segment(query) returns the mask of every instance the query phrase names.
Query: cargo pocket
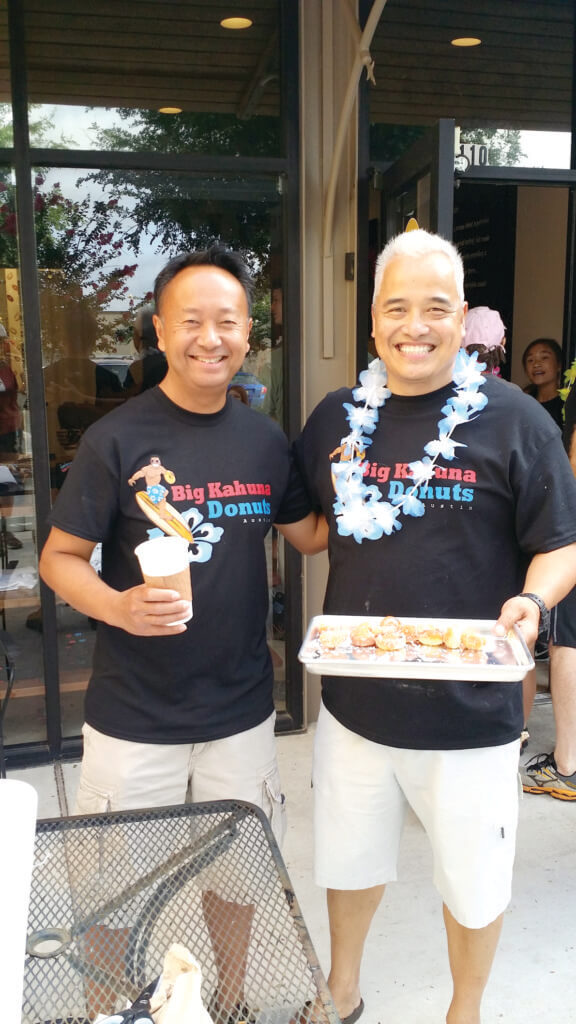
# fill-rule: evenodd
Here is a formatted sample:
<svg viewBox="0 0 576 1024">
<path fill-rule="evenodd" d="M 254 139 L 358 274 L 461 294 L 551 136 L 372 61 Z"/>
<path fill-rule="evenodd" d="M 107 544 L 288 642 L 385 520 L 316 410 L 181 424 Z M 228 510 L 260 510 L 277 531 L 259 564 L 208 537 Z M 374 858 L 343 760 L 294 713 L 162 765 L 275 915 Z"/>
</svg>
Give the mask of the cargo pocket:
<svg viewBox="0 0 576 1024">
<path fill-rule="evenodd" d="M 74 814 L 88 815 L 109 812 L 112 808 L 111 794 L 96 788 L 81 778 L 77 791 L 74 808 Z"/>
<path fill-rule="evenodd" d="M 263 797 L 262 806 L 269 821 L 277 843 L 281 848 L 286 832 L 286 809 L 285 796 L 282 792 L 279 771 L 277 765 L 263 778 Z"/>
</svg>

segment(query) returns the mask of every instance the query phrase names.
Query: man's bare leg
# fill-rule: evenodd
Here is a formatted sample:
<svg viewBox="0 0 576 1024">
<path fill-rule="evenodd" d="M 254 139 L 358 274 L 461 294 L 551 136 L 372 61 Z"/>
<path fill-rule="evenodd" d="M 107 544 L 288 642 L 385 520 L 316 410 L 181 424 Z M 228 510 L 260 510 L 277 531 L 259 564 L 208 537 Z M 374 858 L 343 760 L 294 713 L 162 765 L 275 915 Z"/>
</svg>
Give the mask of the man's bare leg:
<svg viewBox="0 0 576 1024">
<path fill-rule="evenodd" d="M 213 950 L 218 979 L 216 999 L 223 1016 L 231 1015 L 236 1007 L 244 1005 L 244 984 L 254 911 L 254 905 L 243 905 L 223 900 L 214 890 L 207 890 L 202 893 L 203 911 Z"/>
<path fill-rule="evenodd" d="M 453 997 L 446 1018 L 447 1024 L 480 1024 L 480 1004 L 492 965 L 502 927 L 503 914 L 484 928 L 470 929 L 459 924 L 444 904 L 444 918 L 447 936 L 450 967 L 453 981 Z"/>
<path fill-rule="evenodd" d="M 342 1020 L 357 1008 L 361 1000 L 360 983 L 360 968 L 365 942 L 374 914 L 380 903 L 385 888 L 383 885 L 361 890 L 327 890 L 327 902 L 330 928 L 331 948 L 331 968 L 327 983 L 339 1015 Z"/>
<path fill-rule="evenodd" d="M 561 775 L 570 775 L 576 772 L 576 649 L 567 647 L 551 645 L 550 652 L 550 683 L 556 731 L 556 739 L 554 755 L 558 771 Z"/>
</svg>

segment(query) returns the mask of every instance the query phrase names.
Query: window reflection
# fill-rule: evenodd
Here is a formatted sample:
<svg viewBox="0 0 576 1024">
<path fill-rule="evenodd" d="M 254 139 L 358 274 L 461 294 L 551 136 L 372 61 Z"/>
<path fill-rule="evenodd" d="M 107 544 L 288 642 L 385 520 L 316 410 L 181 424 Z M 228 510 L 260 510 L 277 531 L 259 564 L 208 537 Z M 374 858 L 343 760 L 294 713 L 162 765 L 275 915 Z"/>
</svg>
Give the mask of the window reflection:
<svg viewBox="0 0 576 1024">
<path fill-rule="evenodd" d="M 196 0 L 171 5 L 168 31 L 159 31 L 159 6 L 151 0 L 124 0 L 120 15 L 114 6 L 94 0 L 91 6 L 57 4 L 46 0 L 41 4 L 24 3 L 27 47 L 29 59 L 30 120 L 39 119 L 48 127 L 41 145 L 64 149 L 95 149 L 249 156 L 280 156 L 283 147 L 280 129 L 280 85 L 279 0 L 260 0 L 246 31 L 225 31 L 215 6 Z M 167 108 L 180 113 L 160 113 Z"/>
<path fill-rule="evenodd" d="M 68 297 L 65 304 L 59 303 L 58 316 L 51 316 L 51 325 L 56 333 L 49 340 L 49 348 L 58 356 L 44 367 L 44 380 L 52 489 L 59 490 L 86 429 L 113 408 L 125 400 L 125 392 L 116 372 L 91 357 L 98 347 L 98 321 L 87 300 Z"/>
<path fill-rule="evenodd" d="M 252 407 L 283 422 L 282 345 L 284 330 L 282 310 L 282 282 L 272 270 L 280 259 L 281 200 L 276 177 L 247 178 L 236 175 L 159 174 L 155 171 L 36 169 L 33 181 L 38 252 L 45 398 L 53 496 L 65 483 L 66 476 L 84 432 L 98 419 L 162 379 L 166 370 L 165 357 L 158 351 L 150 294 L 156 274 L 170 257 L 186 249 L 203 248 L 217 240 L 242 251 L 255 279 L 253 347 L 234 383 Z M 77 736 L 81 727 L 84 692 L 89 678 L 96 624 L 60 601 L 57 605 L 58 639 L 64 734 Z M 282 541 L 273 530 L 267 537 L 270 608 L 267 633 L 275 672 L 277 708 L 285 707 L 285 579 Z M 34 608 L 27 624 L 30 630 L 42 630 L 41 609 Z M 13 211 L 8 202 L 6 216 Z"/>
<path fill-rule="evenodd" d="M 14 688 L 7 707 L 4 727 L 7 740 L 12 744 L 45 740 L 46 729 L 41 635 L 32 625 L 32 632 L 27 628 L 39 606 L 39 595 L 35 525 L 35 498 L 32 471 L 32 455 L 18 257 L 17 231 L 13 199 L 14 181 L 10 167 L 0 170 L 0 695 L 6 693 L 5 649 L 12 651 L 15 670 Z"/>
</svg>

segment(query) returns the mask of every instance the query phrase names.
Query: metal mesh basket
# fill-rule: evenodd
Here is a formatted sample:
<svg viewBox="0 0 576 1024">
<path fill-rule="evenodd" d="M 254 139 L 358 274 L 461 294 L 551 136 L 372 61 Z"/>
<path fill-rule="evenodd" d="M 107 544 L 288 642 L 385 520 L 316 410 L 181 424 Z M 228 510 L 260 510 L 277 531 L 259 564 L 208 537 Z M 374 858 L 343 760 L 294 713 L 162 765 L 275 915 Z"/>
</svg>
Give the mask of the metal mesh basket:
<svg viewBox="0 0 576 1024">
<path fill-rule="evenodd" d="M 173 942 L 183 943 L 199 961 L 203 975 L 202 999 L 217 1024 L 227 1022 L 240 990 L 243 994 L 235 1018 L 260 1024 L 308 1024 L 314 1002 L 314 1021 L 337 1024 L 338 1020 L 277 845 L 265 816 L 256 806 L 232 800 L 149 810 L 48 820 L 38 823 L 30 901 L 22 1024 L 91 1024 L 99 1014 L 112 1014 L 125 1008 L 161 973 L 164 956 Z"/>
</svg>

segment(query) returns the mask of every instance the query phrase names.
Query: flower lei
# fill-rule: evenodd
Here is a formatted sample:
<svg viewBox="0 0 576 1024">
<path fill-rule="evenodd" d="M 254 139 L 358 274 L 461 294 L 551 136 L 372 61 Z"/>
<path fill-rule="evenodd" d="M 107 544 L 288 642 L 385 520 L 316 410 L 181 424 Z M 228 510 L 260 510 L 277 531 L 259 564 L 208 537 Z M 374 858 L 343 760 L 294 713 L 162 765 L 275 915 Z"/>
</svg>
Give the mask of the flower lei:
<svg viewBox="0 0 576 1024">
<path fill-rule="evenodd" d="M 558 394 L 563 403 L 562 412 L 562 418 L 565 419 L 565 404 L 569 393 L 576 380 L 576 358 L 564 374 L 564 387 L 558 389 Z"/>
<path fill-rule="evenodd" d="M 342 438 L 339 449 L 340 461 L 332 464 L 332 475 L 336 497 L 333 505 L 339 533 L 344 536 L 352 535 L 359 544 L 365 539 L 376 540 L 401 528 L 400 514 L 416 517 L 425 515 L 425 505 L 417 496 L 418 489 L 433 478 L 436 462 L 440 456 L 449 461 L 455 458 L 456 447 L 467 447 L 463 443 L 452 440 L 452 433 L 457 426 L 467 422 L 484 408 L 489 399 L 478 391 L 486 381 L 481 372 L 485 365 L 477 362 L 477 352 L 470 355 L 461 347 L 456 358 L 453 379 L 455 393 L 441 410 L 444 417 L 438 423 L 438 437 L 424 446 L 425 457 L 409 464 L 409 475 L 413 482 L 407 491 L 389 501 L 384 501 L 379 487 L 364 484 L 364 454 L 372 439 L 365 435 L 374 434 L 379 418 L 379 411 L 391 394 L 387 386 L 387 373 L 385 365 L 378 359 L 373 360 L 367 370 L 360 372 L 359 385 L 351 392 L 355 401 L 365 403 L 360 407 L 344 402 L 351 433 Z"/>
</svg>

